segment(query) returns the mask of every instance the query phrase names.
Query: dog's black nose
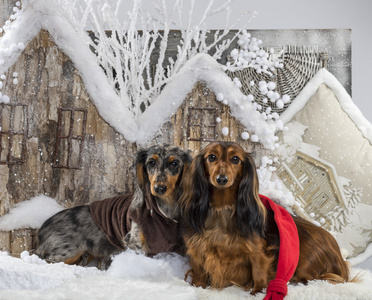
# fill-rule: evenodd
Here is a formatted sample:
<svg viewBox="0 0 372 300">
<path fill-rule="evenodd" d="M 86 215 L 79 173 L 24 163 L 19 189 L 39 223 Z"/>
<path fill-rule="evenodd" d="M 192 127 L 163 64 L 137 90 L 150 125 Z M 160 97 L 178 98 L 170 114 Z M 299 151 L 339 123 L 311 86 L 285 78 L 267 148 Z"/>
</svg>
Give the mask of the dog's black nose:
<svg viewBox="0 0 372 300">
<path fill-rule="evenodd" d="M 166 191 L 167 190 L 167 186 L 163 185 L 155 185 L 154 188 L 155 192 L 159 195 L 163 195 Z"/>
<path fill-rule="evenodd" d="M 227 176 L 223 175 L 218 175 L 216 179 L 217 183 L 220 185 L 225 185 L 228 181 L 228 180 Z"/>
</svg>

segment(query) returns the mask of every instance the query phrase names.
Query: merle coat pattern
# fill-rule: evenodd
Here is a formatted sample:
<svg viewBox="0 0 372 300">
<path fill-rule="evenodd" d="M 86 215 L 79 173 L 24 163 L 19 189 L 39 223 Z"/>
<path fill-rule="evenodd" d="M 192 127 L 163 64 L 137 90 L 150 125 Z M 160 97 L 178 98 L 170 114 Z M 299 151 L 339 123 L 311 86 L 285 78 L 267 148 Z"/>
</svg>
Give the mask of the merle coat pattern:
<svg viewBox="0 0 372 300">
<path fill-rule="evenodd" d="M 113 245 L 99 226 L 94 220 L 91 213 L 91 204 L 66 209 L 56 214 L 44 222 L 38 233 L 38 247 L 34 253 L 50 262 L 64 262 L 70 264 L 77 264 L 86 265 L 93 259 L 98 259 L 100 268 L 107 268 L 111 260 L 111 256 L 119 253 L 125 249 L 129 248 L 142 251 L 147 255 L 149 248 L 145 237 L 142 233 L 138 224 L 131 220 L 129 231 L 121 241 L 120 247 Z M 132 200 L 128 205 L 130 210 L 134 210 L 144 204 L 146 192 L 150 195 L 157 211 L 165 218 L 178 220 L 179 212 L 177 203 L 179 188 L 184 173 L 193 159 L 188 152 L 173 146 L 162 146 L 154 146 L 141 150 L 136 153 L 134 161 L 137 182 L 134 194 L 130 195 Z"/>
</svg>

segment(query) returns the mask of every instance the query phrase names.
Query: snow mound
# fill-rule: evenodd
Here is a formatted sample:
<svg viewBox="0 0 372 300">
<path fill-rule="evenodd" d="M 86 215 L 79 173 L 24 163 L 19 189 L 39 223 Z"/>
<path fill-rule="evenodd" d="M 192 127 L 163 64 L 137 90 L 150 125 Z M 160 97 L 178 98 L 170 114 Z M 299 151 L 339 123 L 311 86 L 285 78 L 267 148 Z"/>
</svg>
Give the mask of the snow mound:
<svg viewBox="0 0 372 300">
<path fill-rule="evenodd" d="M 187 259 L 176 254 L 160 254 L 154 257 L 153 259 L 137 253 L 131 250 L 128 250 L 116 256 L 115 256 L 111 265 L 106 274 L 111 277 L 126 279 L 141 279 L 160 282 L 165 282 L 171 280 L 173 277 L 177 277 L 182 280 L 189 267 Z"/>
<path fill-rule="evenodd" d="M 56 264 L 48 264 L 35 255 L 30 255 L 26 251 L 21 254 L 21 259 L 12 257 L 7 255 L 0 255 L 0 290 L 43 290 L 55 287 L 84 275 L 101 273 L 95 268 L 87 268 L 76 266 L 70 266 L 62 263 Z"/>
<path fill-rule="evenodd" d="M 25 228 L 40 228 L 43 223 L 50 217 L 63 209 L 55 200 L 47 196 L 43 195 L 40 195 L 28 200 L 20 203 L 12 209 L 6 214 L 0 218 L 0 230 L 6 231 Z"/>
<path fill-rule="evenodd" d="M 45 264 L 24 252 L 21 259 L 12 257 L 0 251 L 0 299 L 24 300 L 59 299 L 79 300 L 84 299 L 127 299 L 131 300 L 154 299 L 175 299 L 179 300 L 210 299 L 218 300 L 227 299 L 264 299 L 264 292 L 254 296 L 243 289 L 234 286 L 220 290 L 196 288 L 183 280 L 184 273 L 188 266 L 187 260 L 179 255 L 171 254 L 162 254 L 153 258 L 127 251 L 115 257 L 111 266 L 107 272 L 100 271 L 93 267 L 87 268 L 60 263 L 52 264 Z M 372 277 L 372 272 L 356 269 L 352 269 L 352 276 L 359 275 L 360 281 L 356 283 L 350 283 L 333 285 L 324 281 L 313 281 L 306 285 L 301 284 L 288 286 L 288 294 L 285 299 L 290 300 L 302 299 L 306 300 L 321 299 L 370 299 L 372 288 L 370 284 Z"/>
</svg>

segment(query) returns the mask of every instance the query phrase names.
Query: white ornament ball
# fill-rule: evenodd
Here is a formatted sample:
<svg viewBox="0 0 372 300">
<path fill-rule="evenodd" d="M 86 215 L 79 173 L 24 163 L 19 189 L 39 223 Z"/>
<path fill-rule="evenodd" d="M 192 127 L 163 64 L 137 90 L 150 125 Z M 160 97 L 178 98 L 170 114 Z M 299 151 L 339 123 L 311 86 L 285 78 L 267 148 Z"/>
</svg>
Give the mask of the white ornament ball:
<svg viewBox="0 0 372 300">
<path fill-rule="evenodd" d="M 267 86 L 270 90 L 274 90 L 276 88 L 276 84 L 273 82 L 269 82 L 267 85 Z"/>
<path fill-rule="evenodd" d="M 11 52 L 14 52 L 18 50 L 18 46 L 15 44 L 11 44 L 10 49 Z"/>
<path fill-rule="evenodd" d="M 233 58 L 237 57 L 239 54 L 239 50 L 237 49 L 233 49 L 230 54 Z"/>
<path fill-rule="evenodd" d="M 4 49 L 4 53 L 3 51 L 5 57 L 7 57 L 11 56 L 11 52 L 12 53 L 10 49 L 8 48 Z"/>
<path fill-rule="evenodd" d="M 222 133 L 225 137 L 226 136 L 229 134 L 229 129 L 227 127 L 223 127 L 222 129 Z"/>
<path fill-rule="evenodd" d="M 282 96 L 282 99 L 284 103 L 289 103 L 290 101 L 290 96 L 286 94 Z"/>
<path fill-rule="evenodd" d="M 280 99 L 276 102 L 276 106 L 280 109 L 282 109 L 284 106 L 284 104 L 282 100 Z"/>
<path fill-rule="evenodd" d="M 270 90 L 271 91 L 268 91 L 266 96 L 270 98 L 273 98 L 274 94 L 274 92 Z"/>
<path fill-rule="evenodd" d="M 254 96 L 251 94 L 250 93 L 247 97 L 247 101 L 249 101 L 250 102 L 254 100 Z"/>
<path fill-rule="evenodd" d="M 251 141 L 254 142 L 258 142 L 259 139 L 257 135 L 256 136 L 255 134 L 251 136 Z"/>
<path fill-rule="evenodd" d="M 2 99 L 2 102 L 6 104 L 10 102 L 10 100 L 8 96 L 7 95 L 3 95 L 1 99 Z"/>
<path fill-rule="evenodd" d="M 274 119 L 278 119 L 279 118 L 279 114 L 275 112 L 273 114 L 272 112 L 272 116 Z"/>
<path fill-rule="evenodd" d="M 250 135 L 249 134 L 248 132 L 242 132 L 241 137 L 243 140 L 248 140 Z"/>
<path fill-rule="evenodd" d="M 224 97 L 225 96 L 221 93 L 218 93 L 216 97 L 217 100 L 219 101 L 223 101 Z"/>
<path fill-rule="evenodd" d="M 279 130 L 283 130 L 284 126 L 283 122 L 281 121 L 283 120 L 277 120 L 276 122 L 276 126 Z"/>
</svg>

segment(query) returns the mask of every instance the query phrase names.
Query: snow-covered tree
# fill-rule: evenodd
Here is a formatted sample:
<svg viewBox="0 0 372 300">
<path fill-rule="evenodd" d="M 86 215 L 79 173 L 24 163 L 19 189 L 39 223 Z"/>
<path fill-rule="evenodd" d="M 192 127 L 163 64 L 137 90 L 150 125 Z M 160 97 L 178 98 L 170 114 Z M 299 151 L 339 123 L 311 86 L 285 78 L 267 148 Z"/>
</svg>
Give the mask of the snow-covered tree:
<svg viewBox="0 0 372 300">
<path fill-rule="evenodd" d="M 185 3 L 181 0 L 172 1 L 158 0 L 153 1 L 153 11 L 143 5 L 142 0 L 134 0 L 130 9 L 121 1 L 97 0 L 58 0 L 61 8 L 70 20 L 77 31 L 92 30 L 91 39 L 87 38 L 85 42 L 88 43 L 97 56 L 98 61 L 105 71 L 110 81 L 125 105 L 136 119 L 156 98 L 164 85 L 171 81 L 177 74 L 186 61 L 198 53 L 207 53 L 217 60 L 241 31 L 237 30 L 230 39 L 227 34 L 235 27 L 239 19 L 230 24 L 230 4 L 233 0 L 228 0 L 219 6 L 212 0 L 208 2 L 201 17 L 197 22 L 193 19 L 196 11 L 200 11 L 202 3 L 192 0 Z M 180 30 L 180 39 L 175 57 L 169 57 L 167 53 L 168 43 L 174 29 Z M 218 15 L 225 24 L 223 29 L 212 32 L 207 27 L 207 22 L 210 17 Z M 248 23 L 255 13 L 246 12 L 245 19 Z M 188 10 L 187 20 L 184 20 L 185 10 Z"/>
</svg>

